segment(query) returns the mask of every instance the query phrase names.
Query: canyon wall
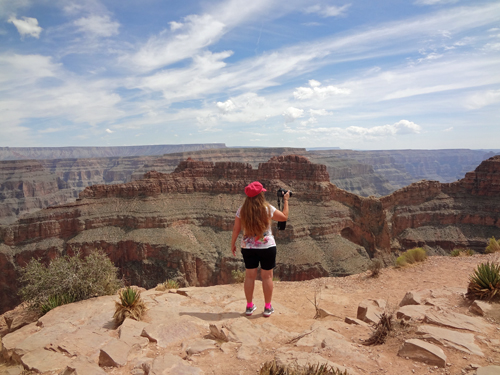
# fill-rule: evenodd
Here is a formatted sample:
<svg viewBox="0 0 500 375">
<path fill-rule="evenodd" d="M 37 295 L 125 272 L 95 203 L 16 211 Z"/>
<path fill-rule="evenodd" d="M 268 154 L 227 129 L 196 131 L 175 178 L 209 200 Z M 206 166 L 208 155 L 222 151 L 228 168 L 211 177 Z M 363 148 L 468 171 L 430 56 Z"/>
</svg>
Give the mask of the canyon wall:
<svg viewBox="0 0 500 375">
<path fill-rule="evenodd" d="M 294 190 L 290 203 L 290 215 L 286 230 L 280 232 L 273 228 L 278 242 L 278 254 L 276 274 L 284 280 L 301 280 L 315 277 L 344 275 L 364 271 L 371 257 L 382 257 L 417 246 L 423 246 L 431 253 L 446 253 L 457 247 L 483 251 L 489 236 L 500 237 L 500 156 L 488 159 L 462 180 L 452 183 L 440 183 L 436 181 L 419 181 L 382 198 L 358 196 L 331 184 L 327 166 L 312 163 L 301 155 L 282 155 L 271 158 L 255 168 L 248 163 L 202 161 L 189 159 L 182 161 L 172 173 L 149 172 L 141 179 L 122 184 L 88 186 L 75 202 L 47 208 L 38 212 L 26 215 L 13 224 L 0 227 L 0 312 L 10 308 L 18 302 L 16 281 L 19 269 L 34 257 L 47 261 L 57 256 L 99 248 L 105 251 L 120 269 L 121 275 L 131 283 L 150 288 L 168 278 L 177 278 L 183 285 L 209 285 L 231 282 L 231 270 L 242 268 L 241 259 L 232 257 L 229 247 L 235 211 L 243 203 L 243 186 L 255 180 L 261 181 L 268 191 L 265 196 L 274 206 L 278 187 Z"/>
</svg>

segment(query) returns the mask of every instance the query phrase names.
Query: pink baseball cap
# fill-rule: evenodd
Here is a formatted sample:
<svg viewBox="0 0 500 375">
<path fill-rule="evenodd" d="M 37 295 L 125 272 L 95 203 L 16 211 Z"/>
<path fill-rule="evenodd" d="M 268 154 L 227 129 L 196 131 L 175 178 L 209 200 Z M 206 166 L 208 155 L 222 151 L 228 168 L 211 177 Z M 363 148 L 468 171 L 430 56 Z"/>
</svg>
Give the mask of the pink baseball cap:
<svg viewBox="0 0 500 375">
<path fill-rule="evenodd" d="M 267 191 L 260 182 L 256 181 L 254 181 L 245 187 L 245 194 L 249 197 L 251 198 L 256 196 L 262 192 L 263 192 Z"/>
</svg>

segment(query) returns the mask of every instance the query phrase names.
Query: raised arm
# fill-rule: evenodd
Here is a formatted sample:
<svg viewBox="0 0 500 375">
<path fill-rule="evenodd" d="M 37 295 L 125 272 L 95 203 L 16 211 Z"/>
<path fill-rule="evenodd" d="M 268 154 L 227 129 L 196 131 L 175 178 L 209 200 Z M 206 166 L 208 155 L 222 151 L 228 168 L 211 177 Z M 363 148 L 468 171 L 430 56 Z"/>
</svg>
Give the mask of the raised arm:
<svg viewBox="0 0 500 375">
<path fill-rule="evenodd" d="M 283 202 L 284 200 L 283 207 L 283 211 L 276 210 L 273 215 L 272 219 L 276 221 L 286 221 L 288 218 L 289 210 L 288 206 L 289 192 L 287 192 L 283 197 Z"/>
<path fill-rule="evenodd" d="M 231 244 L 231 250 L 233 254 L 233 256 L 236 256 L 236 241 L 241 231 L 241 222 L 240 218 L 236 216 L 233 228 Z"/>
</svg>

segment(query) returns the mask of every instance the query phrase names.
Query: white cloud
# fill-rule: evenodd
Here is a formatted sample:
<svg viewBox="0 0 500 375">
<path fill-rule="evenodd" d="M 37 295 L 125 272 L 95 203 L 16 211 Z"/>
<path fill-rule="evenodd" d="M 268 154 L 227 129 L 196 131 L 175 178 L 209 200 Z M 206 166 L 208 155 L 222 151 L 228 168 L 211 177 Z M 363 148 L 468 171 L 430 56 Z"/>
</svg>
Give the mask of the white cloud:
<svg viewBox="0 0 500 375">
<path fill-rule="evenodd" d="M 225 33 L 225 24 L 208 14 L 200 16 L 196 15 L 185 16 L 183 28 L 174 28 L 174 32 L 182 30 L 183 32 L 164 34 L 153 37 L 134 55 L 130 57 L 134 65 L 147 71 L 169 65 L 178 61 L 193 57 L 202 49 L 216 42 Z"/>
<path fill-rule="evenodd" d="M 445 4 L 449 4 L 458 2 L 458 0 L 416 0 L 414 3 L 414 4 L 419 5 L 430 5 Z"/>
<path fill-rule="evenodd" d="M 414 134 L 418 134 L 421 130 L 420 126 L 407 120 L 402 120 L 392 125 L 387 125 L 371 127 L 350 126 L 344 129 L 337 127 L 329 127 L 305 128 L 303 127 L 295 129 L 288 127 L 283 131 L 294 134 L 303 134 L 309 136 L 313 136 L 322 138 L 327 137 L 337 137 L 343 139 L 358 140 L 374 140 L 392 137 L 399 135 Z"/>
<path fill-rule="evenodd" d="M 326 18 L 327 17 L 333 17 L 344 16 L 347 10 L 351 4 L 347 4 L 342 6 L 332 6 L 322 5 L 316 4 L 305 9 L 305 13 L 309 14 L 314 13 Z"/>
<path fill-rule="evenodd" d="M 466 99 L 465 108 L 473 110 L 477 109 L 493 104 L 500 103 L 500 90 L 489 90 L 487 91 L 479 92 L 470 96 Z"/>
<path fill-rule="evenodd" d="M 449 127 L 449 128 L 442 130 L 445 132 L 449 132 L 453 130 L 454 128 L 453 127 Z"/>
<path fill-rule="evenodd" d="M 298 118 L 303 117 L 304 111 L 303 109 L 299 109 L 294 107 L 289 107 L 282 114 L 286 123 L 290 123 L 294 121 L 294 120 Z"/>
<path fill-rule="evenodd" d="M 325 116 L 333 114 L 325 109 L 321 109 L 317 110 L 311 109 L 309 111 L 312 117 L 317 116 Z"/>
<path fill-rule="evenodd" d="M 300 124 L 305 127 L 310 126 L 318 122 L 316 118 L 314 117 L 310 117 L 309 119 L 305 121 L 301 121 Z"/>
<path fill-rule="evenodd" d="M 297 87 L 293 94 L 295 98 L 301 100 L 314 98 L 323 99 L 333 95 L 349 95 L 351 92 L 351 90 L 343 88 L 339 88 L 334 86 L 328 86 L 320 87 L 321 83 L 315 80 L 310 80 L 308 84 L 312 87 Z"/>
<path fill-rule="evenodd" d="M 105 131 L 110 134 L 114 133 L 115 132 L 109 129 L 106 129 Z"/>
<path fill-rule="evenodd" d="M 78 31 L 79 31 L 88 35 L 99 37 L 110 37 L 118 34 L 120 25 L 117 21 L 112 21 L 108 15 L 103 16 L 92 15 L 88 17 L 83 17 L 73 22 L 76 27 L 77 25 Z"/>
<path fill-rule="evenodd" d="M 38 25 L 38 21 L 36 18 L 26 17 L 22 17 L 22 19 L 17 19 L 15 16 L 11 16 L 8 20 L 8 22 L 13 23 L 17 29 L 22 38 L 26 36 L 31 36 L 38 39 L 42 30 L 44 30 Z"/>
<path fill-rule="evenodd" d="M 175 31 L 183 27 L 185 25 L 182 23 L 178 23 L 180 22 L 171 21 L 173 22 L 169 22 L 170 28 L 171 31 Z"/>
<path fill-rule="evenodd" d="M 236 107 L 232 100 L 228 99 L 227 101 L 223 102 L 217 102 L 216 105 L 219 109 L 221 113 L 226 114 L 236 109 Z"/>
</svg>

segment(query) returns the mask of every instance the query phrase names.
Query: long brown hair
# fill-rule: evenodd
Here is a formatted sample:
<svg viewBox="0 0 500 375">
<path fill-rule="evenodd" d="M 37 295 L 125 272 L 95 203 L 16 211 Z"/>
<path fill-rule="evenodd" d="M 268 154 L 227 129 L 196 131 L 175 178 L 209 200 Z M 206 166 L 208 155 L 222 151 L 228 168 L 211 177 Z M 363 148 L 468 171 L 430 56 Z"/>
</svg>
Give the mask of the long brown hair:
<svg viewBox="0 0 500 375">
<path fill-rule="evenodd" d="M 254 236 L 260 236 L 266 231 L 269 226 L 270 220 L 268 208 L 269 204 L 266 200 L 263 193 L 261 193 L 256 196 L 251 198 L 250 197 L 246 197 L 245 201 L 240 211 L 240 216 L 241 222 L 245 235 Z"/>
</svg>

